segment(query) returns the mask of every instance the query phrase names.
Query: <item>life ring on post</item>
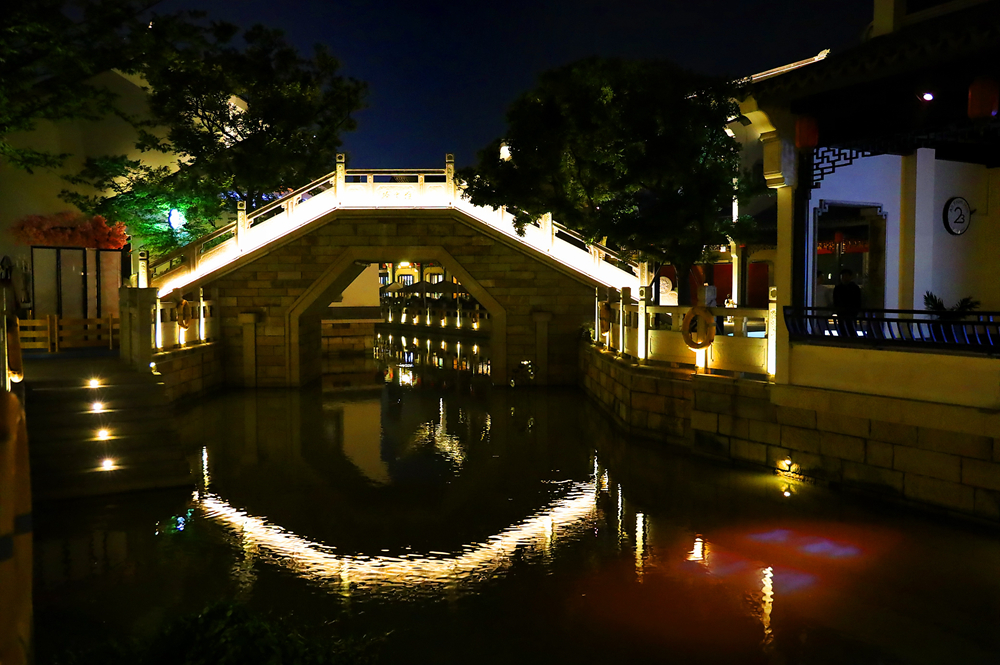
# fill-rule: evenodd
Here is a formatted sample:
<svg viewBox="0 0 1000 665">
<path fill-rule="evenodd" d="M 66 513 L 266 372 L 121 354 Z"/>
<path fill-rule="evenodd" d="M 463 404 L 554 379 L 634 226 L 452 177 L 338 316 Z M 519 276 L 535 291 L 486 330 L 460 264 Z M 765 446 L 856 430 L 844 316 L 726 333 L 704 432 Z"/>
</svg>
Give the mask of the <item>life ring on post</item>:
<svg viewBox="0 0 1000 665">
<path fill-rule="evenodd" d="M 177 316 L 177 323 L 180 328 L 186 330 L 189 328 L 192 321 L 192 310 L 191 303 L 183 299 L 182 299 L 176 308 Z"/>
<path fill-rule="evenodd" d="M 715 318 L 711 311 L 702 306 L 695 306 L 688 310 L 683 319 L 681 330 L 683 340 L 688 348 L 692 350 L 701 350 L 710 346 L 714 341 L 716 333 Z M 696 319 L 701 319 L 704 323 L 705 337 L 700 341 L 695 342 L 692 336 L 692 332 Z"/>
<path fill-rule="evenodd" d="M 600 304 L 600 330 L 601 334 L 607 334 L 610 330 L 612 321 L 614 320 L 614 312 L 609 302 L 605 301 Z"/>
</svg>

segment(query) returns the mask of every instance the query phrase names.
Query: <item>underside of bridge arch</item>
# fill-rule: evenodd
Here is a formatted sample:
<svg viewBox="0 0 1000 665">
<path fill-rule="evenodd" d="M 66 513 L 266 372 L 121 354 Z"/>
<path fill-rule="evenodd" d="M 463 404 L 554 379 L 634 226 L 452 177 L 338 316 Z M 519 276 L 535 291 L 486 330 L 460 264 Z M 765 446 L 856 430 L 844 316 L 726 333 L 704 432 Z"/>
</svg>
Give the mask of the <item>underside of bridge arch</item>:
<svg viewBox="0 0 1000 665">
<path fill-rule="evenodd" d="M 277 242 L 241 258 L 227 273 L 203 280 L 221 314 L 223 357 L 228 384 L 250 386 L 301 386 L 317 378 L 321 368 L 321 322 L 331 304 L 371 262 L 440 262 L 491 315 L 491 375 L 494 383 L 506 383 L 514 368 L 524 361 L 533 363 L 539 384 L 573 384 L 577 381 L 580 327 L 593 320 L 595 283 L 543 254 L 497 232 L 453 209 L 415 209 L 411 210 L 339 210 L 322 217 Z"/>
</svg>

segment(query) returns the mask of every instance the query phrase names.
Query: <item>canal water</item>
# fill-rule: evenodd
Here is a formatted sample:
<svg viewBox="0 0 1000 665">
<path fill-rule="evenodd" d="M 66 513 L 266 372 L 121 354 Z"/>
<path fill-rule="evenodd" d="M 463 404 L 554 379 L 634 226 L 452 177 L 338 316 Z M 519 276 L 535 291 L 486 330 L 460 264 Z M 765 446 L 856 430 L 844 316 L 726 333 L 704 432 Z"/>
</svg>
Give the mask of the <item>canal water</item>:
<svg viewBox="0 0 1000 665">
<path fill-rule="evenodd" d="M 383 636 L 380 663 L 692 662 L 705 663 L 997 663 L 1000 652 L 1000 536 L 994 532 L 755 472 L 719 465 L 616 433 L 581 392 L 571 389 L 491 389 L 480 362 L 436 362 L 393 352 L 381 362 L 361 361 L 309 390 L 231 392 L 189 405 L 179 418 L 181 438 L 200 477 L 197 491 L 168 491 L 41 505 L 36 508 L 36 636 L 40 662 L 63 650 L 152 634 L 170 620 L 225 598 L 286 618 L 307 634 Z"/>
</svg>

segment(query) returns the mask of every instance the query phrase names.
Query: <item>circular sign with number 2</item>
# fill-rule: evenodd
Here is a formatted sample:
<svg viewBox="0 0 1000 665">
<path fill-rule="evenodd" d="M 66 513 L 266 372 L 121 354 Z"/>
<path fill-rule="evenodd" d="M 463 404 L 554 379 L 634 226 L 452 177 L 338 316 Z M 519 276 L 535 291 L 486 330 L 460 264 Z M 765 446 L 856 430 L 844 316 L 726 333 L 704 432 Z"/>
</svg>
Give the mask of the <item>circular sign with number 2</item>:
<svg viewBox="0 0 1000 665">
<path fill-rule="evenodd" d="M 946 202 L 943 213 L 943 220 L 946 230 L 953 235 L 961 235 L 966 232 L 970 224 L 972 211 L 968 202 L 964 197 L 953 197 Z"/>
</svg>

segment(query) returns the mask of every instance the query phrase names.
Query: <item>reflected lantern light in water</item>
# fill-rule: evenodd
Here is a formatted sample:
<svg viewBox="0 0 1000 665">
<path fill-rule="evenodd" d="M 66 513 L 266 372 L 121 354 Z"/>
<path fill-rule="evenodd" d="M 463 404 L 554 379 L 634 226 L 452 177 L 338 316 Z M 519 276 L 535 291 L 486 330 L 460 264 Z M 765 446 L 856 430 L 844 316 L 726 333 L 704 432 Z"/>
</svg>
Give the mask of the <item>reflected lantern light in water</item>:
<svg viewBox="0 0 1000 665">
<path fill-rule="evenodd" d="M 243 551 L 254 558 L 265 552 L 268 560 L 280 565 L 297 575 L 334 588 L 349 596 L 352 589 L 373 590 L 387 586 L 428 587 L 452 587 L 461 583 L 477 584 L 506 569 L 519 550 L 533 550 L 544 554 L 551 549 L 560 530 L 564 533 L 579 533 L 592 528 L 597 516 L 596 479 L 585 482 L 576 482 L 569 486 L 564 497 L 553 501 L 539 511 L 481 542 L 464 545 L 458 553 L 430 552 L 423 555 L 406 553 L 399 556 L 339 555 L 335 547 L 312 541 L 232 506 L 225 499 L 205 491 L 194 491 L 194 499 L 208 517 L 230 528 L 239 539 Z M 207 448 L 202 449 L 203 478 L 208 478 L 208 461 Z"/>
<path fill-rule="evenodd" d="M 764 629 L 763 645 L 768 646 L 773 640 L 773 631 L 771 627 L 771 616 L 773 604 L 773 567 L 763 568 L 762 587 L 761 614 L 761 619 Z"/>
</svg>

